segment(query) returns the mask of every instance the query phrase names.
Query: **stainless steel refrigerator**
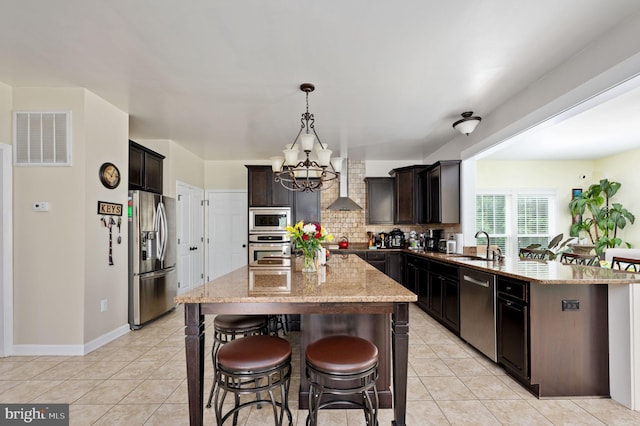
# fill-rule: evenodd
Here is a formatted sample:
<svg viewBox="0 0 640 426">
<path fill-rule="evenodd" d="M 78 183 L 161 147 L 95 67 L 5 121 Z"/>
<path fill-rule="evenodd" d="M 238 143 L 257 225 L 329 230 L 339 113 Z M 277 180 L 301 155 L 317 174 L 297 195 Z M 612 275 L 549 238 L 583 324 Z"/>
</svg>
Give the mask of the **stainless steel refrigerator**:
<svg viewBox="0 0 640 426">
<path fill-rule="evenodd" d="M 175 199 L 158 194 L 137 190 L 129 192 L 128 204 L 129 260 L 129 323 L 131 328 L 135 329 L 175 308 L 174 298 L 177 293 L 176 248 L 176 206 Z"/>
</svg>

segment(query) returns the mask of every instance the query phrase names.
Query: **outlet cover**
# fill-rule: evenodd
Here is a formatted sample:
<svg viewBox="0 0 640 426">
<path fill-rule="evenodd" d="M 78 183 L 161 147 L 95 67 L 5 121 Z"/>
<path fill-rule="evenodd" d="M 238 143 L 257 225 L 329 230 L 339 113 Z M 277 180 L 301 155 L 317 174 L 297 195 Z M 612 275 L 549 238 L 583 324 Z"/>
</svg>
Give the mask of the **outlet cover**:
<svg viewBox="0 0 640 426">
<path fill-rule="evenodd" d="M 103 299 L 102 301 L 101 299 L 101 312 L 104 312 L 108 310 L 108 301 L 107 299 Z"/>
</svg>

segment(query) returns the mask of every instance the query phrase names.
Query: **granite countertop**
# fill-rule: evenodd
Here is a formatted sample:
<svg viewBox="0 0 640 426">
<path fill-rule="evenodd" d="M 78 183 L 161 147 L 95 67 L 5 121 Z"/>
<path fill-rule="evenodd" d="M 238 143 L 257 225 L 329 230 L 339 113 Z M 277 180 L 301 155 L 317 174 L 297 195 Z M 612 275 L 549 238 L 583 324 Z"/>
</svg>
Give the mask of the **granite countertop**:
<svg viewBox="0 0 640 426">
<path fill-rule="evenodd" d="M 606 268 L 578 265 L 569 265 L 554 261 L 545 261 L 515 258 L 506 258 L 500 262 L 475 259 L 462 255 L 448 255 L 443 253 L 427 252 L 405 251 L 409 253 L 431 259 L 440 260 L 456 265 L 470 268 L 540 284 L 623 284 L 640 283 L 640 274 L 627 272 Z"/>
<path fill-rule="evenodd" d="M 605 268 L 563 264 L 557 261 L 543 261 L 530 259 L 506 258 L 501 262 L 496 262 L 469 258 L 473 256 L 455 255 L 448 255 L 444 253 L 425 251 L 418 251 L 406 249 L 369 249 L 366 243 L 355 243 L 349 245 L 348 249 L 343 251 L 402 251 L 409 254 L 450 263 L 456 266 L 462 266 L 523 280 L 539 284 L 623 284 L 640 283 L 640 273 L 632 273 Z M 337 253 L 343 250 L 337 249 L 330 252 Z"/>
<path fill-rule="evenodd" d="M 238 269 L 174 298 L 177 303 L 271 303 L 275 302 L 292 303 L 350 303 L 373 302 L 415 302 L 418 296 L 355 255 L 347 256 L 331 256 L 324 267 L 319 267 L 317 273 L 301 273 L 302 258 L 292 259 L 292 267 L 245 266 Z"/>
</svg>

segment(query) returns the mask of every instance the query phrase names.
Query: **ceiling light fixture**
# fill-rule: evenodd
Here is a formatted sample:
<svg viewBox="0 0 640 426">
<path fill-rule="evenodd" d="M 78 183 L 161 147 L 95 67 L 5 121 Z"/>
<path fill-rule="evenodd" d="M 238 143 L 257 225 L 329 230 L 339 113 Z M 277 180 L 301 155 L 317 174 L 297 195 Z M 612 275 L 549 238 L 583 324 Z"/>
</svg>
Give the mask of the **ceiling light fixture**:
<svg viewBox="0 0 640 426">
<path fill-rule="evenodd" d="M 312 83 L 302 83 L 299 89 L 306 93 L 306 112 L 302 114 L 301 127 L 292 144 L 286 145 L 283 151 L 284 157 L 271 157 L 272 169 L 275 173 L 275 181 L 280 183 L 287 189 L 293 191 L 310 192 L 328 189 L 339 176 L 341 170 L 343 158 L 339 157 L 331 158 L 332 151 L 328 149 L 326 144 L 322 144 L 315 130 L 314 123 L 314 115 L 309 113 L 309 106 L 308 99 L 309 93 L 316 89 Z M 301 145 L 305 157 L 302 161 L 298 160 L 299 149 Z M 310 158 L 313 151 L 316 159 Z"/>
<path fill-rule="evenodd" d="M 482 119 L 478 116 L 473 116 L 473 111 L 469 111 L 461 114 L 463 118 L 453 123 L 453 128 L 468 136 L 469 134 L 473 132 Z"/>
</svg>

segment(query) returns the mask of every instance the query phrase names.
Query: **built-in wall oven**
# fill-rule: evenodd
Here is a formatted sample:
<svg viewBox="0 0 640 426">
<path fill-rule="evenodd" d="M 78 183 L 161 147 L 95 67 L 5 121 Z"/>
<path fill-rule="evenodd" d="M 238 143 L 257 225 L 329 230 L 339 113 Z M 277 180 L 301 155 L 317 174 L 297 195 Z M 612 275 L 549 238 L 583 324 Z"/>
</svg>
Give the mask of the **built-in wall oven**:
<svg viewBox="0 0 640 426">
<path fill-rule="evenodd" d="M 252 234 L 249 235 L 249 263 L 254 262 L 264 257 L 271 256 L 291 256 L 291 241 L 284 231 L 280 233 L 274 233 Z"/>
<path fill-rule="evenodd" d="M 285 232 L 285 227 L 291 225 L 291 208 L 287 207 L 251 207 L 249 210 L 249 234 L 264 233 L 276 233 Z"/>
</svg>

